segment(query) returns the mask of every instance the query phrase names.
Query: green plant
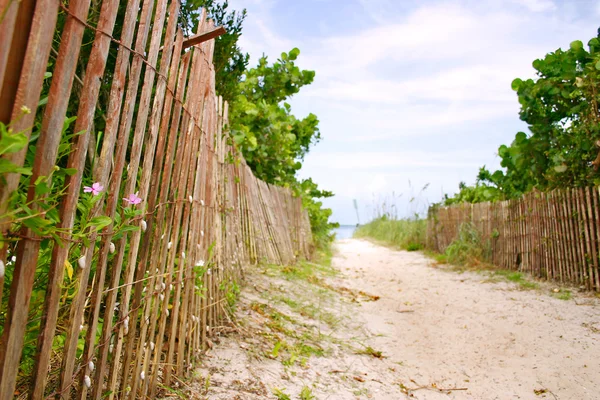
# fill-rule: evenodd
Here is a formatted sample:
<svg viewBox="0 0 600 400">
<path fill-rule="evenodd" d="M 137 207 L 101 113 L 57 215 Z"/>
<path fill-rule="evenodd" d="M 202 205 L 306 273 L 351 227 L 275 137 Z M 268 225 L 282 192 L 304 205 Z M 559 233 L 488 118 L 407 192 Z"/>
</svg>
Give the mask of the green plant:
<svg viewBox="0 0 600 400">
<path fill-rule="evenodd" d="M 391 219 L 385 215 L 361 226 L 354 232 L 354 237 L 361 238 L 370 238 L 388 245 L 398 248 L 410 251 L 422 250 L 425 246 L 426 238 L 427 220 L 416 217 L 404 219 Z"/>
<path fill-rule="evenodd" d="M 373 349 L 371 346 L 364 346 L 364 348 L 357 351 L 356 350 L 356 354 L 367 355 L 371 356 L 375 358 L 385 358 L 385 357 L 381 351 Z"/>
<path fill-rule="evenodd" d="M 315 75 L 314 71 L 302 70 L 295 64 L 301 50 L 295 48 L 287 53 L 282 53 L 280 59 L 270 65 L 266 56 L 260 58 L 257 66 L 244 71 L 245 79 L 238 84 L 236 96 L 230 103 L 230 143 L 239 150 L 256 177 L 272 184 L 290 187 L 294 194 L 302 199 L 303 207 L 308 211 L 314 242 L 317 248 L 326 248 L 334 238 L 330 231 L 340 225 L 329 221 L 333 211 L 324 207 L 319 199 L 333 196 L 332 192 L 319 189 L 311 179 L 299 180 L 296 175 L 302 166 L 302 162 L 310 147 L 321 140 L 317 117 L 312 113 L 302 119 L 294 117 L 290 104 L 286 102 L 303 87 L 312 83 Z"/>
<path fill-rule="evenodd" d="M 527 279 L 526 275 L 520 272 L 511 271 L 505 270 L 496 270 L 492 272 L 492 276 L 498 276 L 502 277 L 511 282 L 518 284 L 520 289 L 527 290 L 531 290 L 536 289 L 540 286 L 535 282 L 533 282 Z"/>
<path fill-rule="evenodd" d="M 464 223 L 459 229 L 459 233 L 458 238 L 451 243 L 445 250 L 446 260 L 451 264 L 463 266 L 470 266 L 477 265 L 488 260 L 490 255 L 491 249 L 489 241 L 482 239 L 478 230 L 471 223 Z"/>
<path fill-rule="evenodd" d="M 92 260 L 87 259 L 83 249 L 99 246 L 89 238 L 111 224 L 115 241 L 128 232 L 140 229 L 131 222 L 141 218 L 145 210 L 135 207 L 141 200 L 134 194 L 121 194 L 126 197 L 114 219 L 95 212 L 103 203 L 107 191 L 101 183 L 92 181 L 92 168 L 84 170 L 82 188 L 76 208 L 75 221 L 72 229 L 68 230 L 59 227 L 60 220 L 58 208 L 65 191 L 65 179 L 77 171 L 64 167 L 72 150 L 71 141 L 82 132 L 71 132 L 75 117 L 65 118 L 58 150 L 56 164 L 49 175 L 36 177 L 32 182 L 31 173 L 41 129 L 39 121 L 32 127 L 29 137 L 23 132 L 13 132 L 10 125 L 0 123 L 0 156 L 5 156 L 0 158 L 0 185 L 5 183 L 6 174 L 13 173 L 21 174 L 17 189 L 10 194 L 6 211 L 0 218 L 9 222 L 8 230 L 0 233 L 0 248 L 6 248 L 5 286 L 9 288 L 13 280 L 14 266 L 17 261 L 17 243 L 25 231 L 33 234 L 40 243 L 34 281 L 30 299 L 28 321 L 26 328 L 20 367 L 20 376 L 29 376 L 33 367 L 49 273 L 54 246 L 68 246 L 68 256 L 64 263 L 64 277 L 61 283 L 60 310 L 67 310 L 77 290 L 78 285 L 75 279 L 75 268 L 89 267 L 93 273 L 96 268 L 97 251 L 93 252 Z M 60 328 L 69 317 L 69 313 L 60 313 L 57 327 L 52 350 L 59 353 L 65 342 L 66 331 Z M 23 167 L 12 164 L 6 156 L 26 150 Z M 7 310 L 10 291 L 3 291 L 0 310 Z M 83 352 L 85 334 L 79 338 L 77 357 Z M 4 325 L 5 313 L 0 313 L 0 326 Z M 23 107 L 23 114 L 30 113 L 29 109 Z M 64 241 L 62 236 L 67 236 L 70 240 Z M 102 321 L 97 327 L 102 330 Z"/>
<path fill-rule="evenodd" d="M 410 243 L 406 246 L 406 250 L 409 251 L 418 251 L 423 249 L 423 245 L 420 243 Z"/>
<path fill-rule="evenodd" d="M 315 397 L 312 393 L 312 390 L 307 386 L 303 386 L 299 396 L 300 398 L 300 400 L 311 400 L 315 399 Z"/>
<path fill-rule="evenodd" d="M 572 292 L 569 290 L 565 289 L 561 289 L 557 292 L 559 293 L 554 293 L 554 296 L 559 299 L 562 300 L 567 301 L 571 299 L 572 297 Z"/>
<path fill-rule="evenodd" d="M 566 50 L 558 49 L 533 62 L 537 77 L 533 79 L 514 79 L 511 86 L 516 93 L 521 107 L 519 116 L 528 126 L 530 132 L 518 132 L 510 145 L 501 145 L 498 150 L 502 169 L 492 172 L 483 167 L 479 171 L 475 185 L 468 186 L 461 182 L 458 194 L 444 199 L 445 205 L 463 202 L 478 202 L 517 198 L 535 188 L 544 191 L 564 187 L 596 186 L 600 184 L 600 113 L 598 105 L 598 88 L 600 81 L 600 29 L 598 35 L 587 42 L 587 49 L 582 41 L 574 40 Z"/>
<path fill-rule="evenodd" d="M 273 394 L 275 395 L 278 400 L 291 400 L 290 396 L 282 390 L 286 390 L 284 389 L 274 388 L 273 390 Z"/>
</svg>

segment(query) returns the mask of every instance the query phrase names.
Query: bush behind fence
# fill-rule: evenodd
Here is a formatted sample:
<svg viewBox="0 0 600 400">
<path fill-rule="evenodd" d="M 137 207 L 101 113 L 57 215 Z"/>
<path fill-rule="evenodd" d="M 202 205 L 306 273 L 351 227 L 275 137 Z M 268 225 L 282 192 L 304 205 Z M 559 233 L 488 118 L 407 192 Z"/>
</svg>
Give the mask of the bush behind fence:
<svg viewBox="0 0 600 400">
<path fill-rule="evenodd" d="M 289 190 L 258 181 L 227 139 L 227 104 L 215 95 L 215 73 L 212 62 L 215 28 L 203 13 L 198 36 L 187 40 L 178 26 L 179 1 L 129 0 L 121 16 L 117 0 L 104 0 L 92 27 L 88 22 L 89 0 L 71 0 L 66 7 L 54 0 L 14 2 L 0 1 L 0 65 L 1 119 L 24 138 L 25 146 L 17 152 L 8 152 L 1 157 L 17 168 L 26 166 L 27 142 L 35 140 L 34 157 L 27 196 L 20 208 L 31 214 L 17 220 L 10 201 L 25 178 L 17 170 L 0 176 L 0 232 L 2 236 L 0 259 L 6 271 L 0 278 L 0 330 L 0 399 L 22 398 L 155 398 L 160 387 L 186 375 L 219 326 L 245 265 L 261 260 L 282 265 L 310 255 L 311 237 L 308 216 L 301 203 Z M 69 151 L 60 170 L 69 171 L 61 182 L 58 210 L 49 204 L 50 180 L 66 139 Z M 94 37 L 84 75 L 75 93 L 73 87 L 84 32 L 92 31 Z M 111 83 L 103 135 L 94 134 L 100 84 Z M 54 34 L 61 33 L 52 78 L 45 77 Z M 67 107 L 76 100 L 78 114 L 72 129 L 64 131 Z M 118 48 L 113 70 L 105 72 L 110 46 Z M 88 156 L 90 142 L 98 138 L 99 151 L 90 167 Z M 38 109 L 43 85 L 51 84 L 41 118 Z M 31 136 L 36 110 L 41 121 L 39 138 Z M 82 181 L 90 179 L 98 184 L 82 192 Z M 121 28 L 118 39 L 111 36 L 118 17 Z M 56 32 L 59 12 L 65 17 L 64 28 Z M 13 138 L 12 133 L 4 133 L 3 139 Z"/>
<path fill-rule="evenodd" d="M 550 280 L 584 286 L 589 290 L 600 291 L 599 253 L 600 249 L 600 197 L 597 188 L 588 187 L 556 190 L 546 193 L 535 191 L 528 194 L 519 199 L 489 203 L 463 204 L 446 207 L 433 207 L 429 210 L 428 223 L 427 246 L 431 249 L 443 253 L 449 245 L 459 237 L 461 226 L 468 223 L 479 233 L 481 240 L 487 242 L 487 261 L 501 268 L 528 272 L 537 277 Z"/>
</svg>

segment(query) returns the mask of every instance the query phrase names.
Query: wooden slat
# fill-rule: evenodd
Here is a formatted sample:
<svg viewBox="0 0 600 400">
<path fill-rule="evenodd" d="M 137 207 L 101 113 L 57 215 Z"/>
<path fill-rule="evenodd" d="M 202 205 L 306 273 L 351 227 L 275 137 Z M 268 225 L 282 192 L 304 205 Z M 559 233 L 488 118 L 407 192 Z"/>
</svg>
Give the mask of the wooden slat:
<svg viewBox="0 0 600 400">
<path fill-rule="evenodd" d="M 5 83 L 3 89 L 3 97 L 6 91 L 6 82 L 16 86 L 16 92 L 0 99 L 0 107 L 6 108 L 13 132 L 23 132 L 29 140 L 41 91 L 52 42 L 52 35 L 56 24 L 59 4 L 57 0 L 40 0 L 35 3 L 35 9 L 26 47 L 22 47 L 19 43 L 17 50 L 26 49 L 22 66 L 10 81 L 6 81 L 8 75 L 13 76 L 12 72 L 5 74 Z M 5 215 L 7 209 L 9 197 L 18 186 L 20 174 L 12 173 L 3 177 L 6 184 L 0 187 L 0 216 Z M 1 156 L 17 166 L 22 166 L 24 161 L 27 148 L 18 152 Z M 5 347 L 6 339 L 0 338 L 0 388 L 4 367 Z M 6 233 L 10 225 L 10 219 L 2 217 L 0 221 L 0 233 Z M 3 246 L 0 250 L 0 261 L 6 263 L 7 246 Z M 0 298 L 2 298 L 4 286 L 4 277 L 0 277 Z M 23 114 L 22 107 L 27 107 L 31 110 L 31 114 Z M 21 12 L 26 14 L 30 12 L 25 6 L 28 2 L 23 4 Z M 26 24 L 23 24 L 23 30 L 27 33 Z M 4 123 L 7 117 L 3 115 L 1 119 Z M 17 67 L 19 63 L 15 62 L 12 66 Z M 3 334 L 9 331 L 4 329 Z M 20 59 L 21 55 L 15 58 Z"/>
<path fill-rule="evenodd" d="M 75 149 L 70 155 L 66 167 L 76 170 L 75 174 L 66 178 L 67 193 L 61 203 L 59 227 L 67 231 L 72 230 L 85 164 L 85 157 L 102 77 L 106 63 L 110 42 L 110 38 L 105 34 L 97 33 L 88 62 L 81 95 L 74 132 L 84 132 L 75 137 L 73 144 Z M 31 394 L 31 399 L 41 399 L 43 395 L 51 353 L 51 348 L 58 315 L 59 298 L 64 277 L 64 266 L 69 248 L 68 246 L 54 246 L 52 258 L 49 270 L 48 285 L 41 325 L 42 329 L 38 342 L 38 346 L 34 376 L 34 390 Z M 103 3 L 97 27 L 107 34 L 111 34 L 116 20 L 118 5 L 118 0 L 108 0 Z M 62 127 L 62 120 L 55 115 L 52 128 L 59 135 Z M 64 118 L 66 104 L 62 104 L 61 112 Z M 70 61 L 74 67 L 78 59 L 74 57 Z M 62 94 L 68 100 L 68 90 Z M 72 85 L 72 75 L 68 85 Z M 62 239 L 70 239 L 65 234 Z"/>
<path fill-rule="evenodd" d="M 161 270 L 169 271 L 164 279 L 166 292 L 160 308 L 160 320 L 158 324 L 158 332 L 151 342 L 155 343 L 156 349 L 154 354 L 150 379 L 150 398 L 154 398 L 158 376 L 160 368 L 159 362 L 163 347 L 164 335 L 166 328 L 168 309 L 171 299 L 171 289 L 173 282 L 173 265 L 166 266 L 167 255 L 169 248 L 170 233 L 172 228 L 171 218 L 172 212 L 166 213 L 166 206 L 161 206 L 158 211 L 158 225 L 156 231 L 156 239 L 150 265 L 159 265 Z M 175 156 L 176 145 L 181 117 L 182 107 L 191 57 L 191 53 L 189 52 L 182 57 L 179 71 L 175 103 L 169 135 L 159 197 L 159 204 L 165 204 L 168 199 L 170 185 L 177 182 L 172 182 L 172 172 Z M 179 135 L 180 142 L 184 141 L 184 135 Z"/>
<path fill-rule="evenodd" d="M 68 16 L 61 37 L 61 41 L 47 104 L 42 122 L 42 128 L 37 143 L 31 182 L 36 182 L 39 177 L 50 176 L 56 162 L 63 124 L 82 39 L 84 28 L 75 18 L 85 19 L 89 8 L 89 0 L 73 0 L 69 6 L 69 11 L 76 17 Z M 17 249 L 17 257 L 9 302 L 8 314 L 2 338 L 2 350 L 0 358 L 2 365 L 2 380 L 0 384 L 0 393 L 13 395 L 17 369 L 9 366 L 18 364 L 23 344 L 24 334 L 27 322 L 29 302 L 33 286 L 41 242 L 38 235 L 28 228 L 24 228 L 22 232 L 23 239 L 19 243 Z M 42 212 L 41 208 L 33 202 L 36 198 L 41 201 L 45 196 L 37 196 L 35 185 L 30 185 L 27 197 L 28 203 L 32 203 L 32 210 Z M 44 393 L 37 393 L 40 398 Z"/>
<path fill-rule="evenodd" d="M 595 206 L 592 193 L 592 189 L 586 186 L 585 191 L 586 206 L 587 216 L 586 220 L 587 224 L 586 228 L 587 234 L 586 239 L 588 243 L 588 259 L 590 274 L 589 272 L 590 285 L 590 289 L 595 290 L 599 289 L 597 284 L 598 280 L 599 258 L 598 249 L 596 239 L 596 231 L 598 227 L 596 224 L 595 212 L 597 212 L 597 206 Z"/>
<path fill-rule="evenodd" d="M 216 38 L 226 33 L 224 26 L 219 26 L 185 39 L 183 43 L 183 50 L 188 48 Z"/>
</svg>

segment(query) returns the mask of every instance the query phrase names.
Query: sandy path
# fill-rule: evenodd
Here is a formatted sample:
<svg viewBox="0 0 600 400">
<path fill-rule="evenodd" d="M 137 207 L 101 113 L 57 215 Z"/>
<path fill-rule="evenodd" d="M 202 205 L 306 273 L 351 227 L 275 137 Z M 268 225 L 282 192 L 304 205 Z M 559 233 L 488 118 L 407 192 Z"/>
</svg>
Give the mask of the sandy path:
<svg viewBox="0 0 600 400">
<path fill-rule="evenodd" d="M 429 267 L 430 262 L 420 254 L 392 251 L 362 241 L 347 240 L 338 243 L 339 253 L 333 264 L 350 276 L 354 287 L 382 295 L 381 300 L 362 305 L 362 315 L 373 334 L 384 335 L 373 339 L 373 345 L 404 364 L 397 371 L 421 385 L 435 385 L 440 388 L 463 387 L 469 390 L 452 392 L 451 399 L 535 399 L 534 390 L 548 389 L 559 399 L 600 399 L 600 309 L 597 299 L 575 298 L 567 301 L 556 299 L 541 291 L 521 291 L 507 283 L 482 283 L 480 274 L 459 274 Z M 414 397 L 425 399 L 448 398 L 444 395 L 419 391 Z M 406 387 L 415 387 L 414 382 L 404 381 Z"/>
<path fill-rule="evenodd" d="M 540 290 L 520 291 L 515 284 L 506 282 L 485 282 L 485 276 L 475 273 L 459 273 L 431 266 L 431 262 L 421 254 L 393 251 L 361 240 L 339 240 L 333 264 L 341 273 L 320 283 L 321 287 L 344 288 L 380 296 L 378 301 L 351 301 L 338 290 L 318 301 L 321 311 L 340 316 L 341 323 L 328 327 L 319 316 L 318 321 L 302 317 L 276 300 L 278 291 L 301 305 L 314 300 L 317 292 L 303 284 L 269 276 L 250 274 L 248 288 L 243 291 L 238 317 L 244 324 L 243 334 L 221 340 L 209 354 L 198 374 L 202 383 L 210 375 L 211 387 L 204 389 L 202 398 L 221 399 L 273 399 L 272 388 L 285 388 L 291 399 L 299 399 L 301 388 L 308 385 L 316 399 L 406 399 L 600 399 L 600 301 L 594 297 L 575 294 L 571 300 L 560 300 L 550 295 L 551 287 L 545 284 Z M 273 334 L 265 326 L 264 312 L 258 316 L 254 311 L 260 301 L 284 314 L 301 318 L 296 328 L 311 326 L 330 339 L 323 357 L 312 357 L 302 366 L 282 366 L 282 361 L 259 356 L 270 351 L 270 343 L 256 338 Z M 369 346 L 385 355 L 382 359 L 355 353 L 362 346 Z"/>
</svg>

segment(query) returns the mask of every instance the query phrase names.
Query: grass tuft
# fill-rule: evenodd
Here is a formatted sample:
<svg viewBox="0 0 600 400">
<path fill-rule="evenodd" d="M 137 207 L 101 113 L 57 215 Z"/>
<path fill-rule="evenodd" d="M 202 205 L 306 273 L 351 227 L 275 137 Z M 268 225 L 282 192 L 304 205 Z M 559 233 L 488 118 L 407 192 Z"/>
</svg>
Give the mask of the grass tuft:
<svg viewBox="0 0 600 400">
<path fill-rule="evenodd" d="M 273 391 L 273 393 L 278 400 L 291 400 L 290 396 L 286 393 L 284 391 L 285 389 L 274 388 Z"/>
<path fill-rule="evenodd" d="M 356 354 L 367 355 L 369 355 L 375 358 L 380 358 L 378 359 L 385 358 L 385 357 L 381 351 L 373 349 L 371 346 L 365 346 L 364 348 L 357 351 L 356 350 Z"/>
<path fill-rule="evenodd" d="M 311 389 L 307 386 L 304 386 L 301 391 L 299 396 L 300 398 L 300 400 L 313 400 L 316 398 L 315 397 L 312 393 Z"/>
<path fill-rule="evenodd" d="M 555 297 L 561 300 L 567 301 L 571 299 L 572 297 L 572 292 L 569 290 L 565 289 L 561 289 L 559 292 L 554 294 Z"/>
<path fill-rule="evenodd" d="M 519 285 L 520 289 L 525 290 L 531 290 L 538 289 L 539 285 L 535 282 L 528 280 L 526 275 L 520 272 L 513 271 L 507 270 L 496 270 L 492 272 L 492 277 L 494 276 L 501 277 L 511 282 L 513 282 Z"/>
</svg>

